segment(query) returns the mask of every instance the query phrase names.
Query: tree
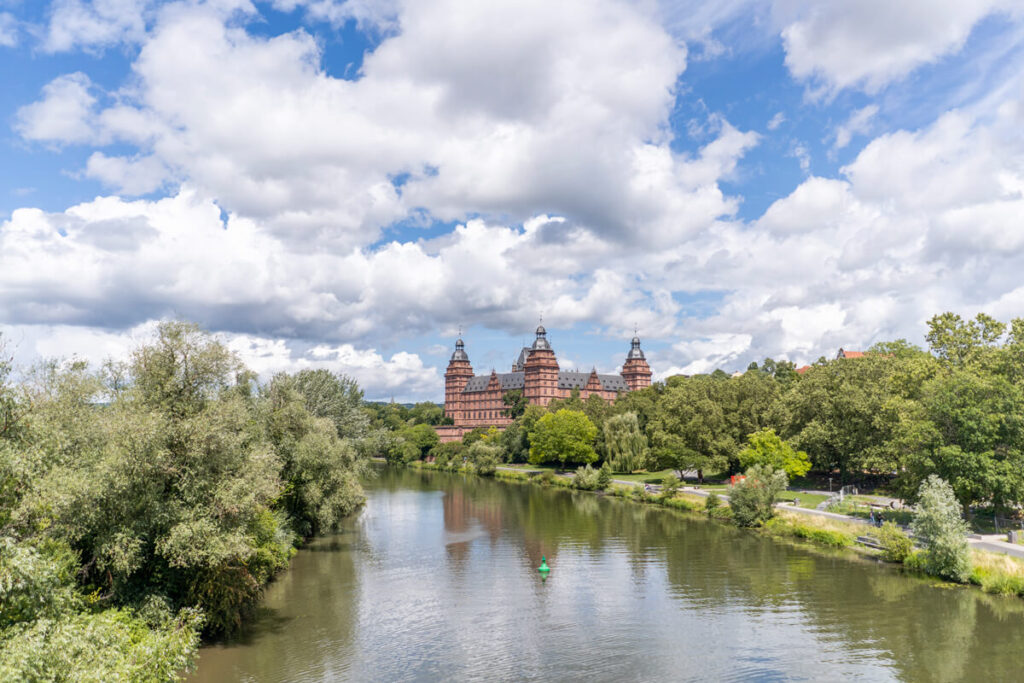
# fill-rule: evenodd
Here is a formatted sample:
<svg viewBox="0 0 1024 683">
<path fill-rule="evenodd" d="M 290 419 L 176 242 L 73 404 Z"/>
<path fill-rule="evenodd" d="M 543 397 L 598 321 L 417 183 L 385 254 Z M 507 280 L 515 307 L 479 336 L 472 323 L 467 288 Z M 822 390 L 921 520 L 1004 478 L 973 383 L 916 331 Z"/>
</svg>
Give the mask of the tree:
<svg viewBox="0 0 1024 683">
<path fill-rule="evenodd" d="M 501 462 L 500 453 L 500 447 L 483 441 L 478 441 L 467 449 L 467 460 L 472 466 L 476 473 L 482 476 L 493 476 L 496 471 L 497 467 Z"/>
<path fill-rule="evenodd" d="M 904 413 L 900 426 L 899 445 L 908 452 L 905 471 L 901 472 L 900 485 L 906 497 L 912 497 L 917 488 L 932 474 L 936 474 L 950 485 L 960 503 L 966 508 L 978 503 L 991 503 L 999 512 L 1011 509 L 1024 501 L 1024 419 L 1024 392 L 1020 385 L 976 367 L 971 369 L 957 368 L 931 379 L 923 388 L 920 402 Z"/>
<path fill-rule="evenodd" d="M 770 466 L 755 465 L 746 471 L 745 478 L 732 487 L 729 496 L 730 508 L 737 525 L 749 527 L 764 524 L 776 514 L 774 506 L 780 492 L 786 489 L 788 482 L 785 472 L 774 469 Z"/>
<path fill-rule="evenodd" d="M 824 470 L 839 469 L 841 481 L 845 481 L 850 473 L 867 471 L 890 473 L 899 467 L 901 454 L 893 441 L 907 396 L 917 390 L 911 385 L 898 385 L 893 379 L 901 364 L 898 359 L 872 354 L 861 358 L 836 360 L 810 368 L 797 383 L 790 385 L 778 407 L 785 425 L 783 433 L 794 446 L 807 452 L 815 466 Z"/>
<path fill-rule="evenodd" d="M 740 465 L 744 470 L 756 465 L 768 465 L 775 469 L 784 471 L 790 478 L 803 476 L 810 470 L 811 464 L 806 452 L 795 450 L 778 436 L 773 429 L 768 428 L 753 433 L 748 436 L 748 445 L 739 454 Z"/>
<path fill-rule="evenodd" d="M 427 456 L 430 450 L 440 443 L 439 437 L 435 429 L 431 426 L 427 424 L 418 424 L 406 427 L 399 431 L 399 435 L 405 442 L 414 445 L 418 450 L 417 460 Z"/>
<path fill-rule="evenodd" d="M 343 518 L 355 510 L 365 499 L 356 475 L 362 470 L 355 443 L 350 439 L 339 438 L 338 422 L 326 416 L 316 417 L 308 410 L 309 401 L 301 392 L 300 373 L 295 378 L 282 373 L 276 376 L 262 391 L 259 412 L 268 439 L 282 463 L 281 477 L 285 485 L 277 504 L 288 513 L 297 534 L 308 536 L 337 529 Z"/>
<path fill-rule="evenodd" d="M 294 377 L 294 388 L 303 398 L 307 410 L 313 417 L 329 419 L 335 427 L 339 437 L 357 439 L 366 436 L 369 426 L 369 420 L 363 408 L 363 393 L 354 379 L 345 375 L 332 373 L 324 369 L 311 370 L 307 369 L 298 372 Z"/>
<path fill-rule="evenodd" d="M 647 424 L 650 443 L 659 464 L 682 472 L 696 470 L 701 481 L 705 470 L 719 470 L 726 467 L 730 455 L 737 450 L 735 442 L 727 429 L 723 409 L 722 394 L 730 380 L 711 376 L 699 376 L 671 381 L 660 398 L 656 411 Z"/>
<path fill-rule="evenodd" d="M 935 316 L 928 321 L 929 332 L 925 336 L 933 353 L 947 367 L 960 366 L 977 359 L 979 355 L 984 349 L 994 346 L 1006 330 L 1006 325 L 983 313 L 979 313 L 974 320 L 964 321 L 958 314 L 948 312 Z"/>
<path fill-rule="evenodd" d="M 525 397 L 522 390 L 518 389 L 514 389 L 503 394 L 502 399 L 504 405 L 507 406 L 503 411 L 504 415 L 515 420 L 522 416 L 529 404 L 529 400 Z"/>
<path fill-rule="evenodd" d="M 962 517 L 962 510 L 949 484 L 936 475 L 931 475 L 922 484 L 918 494 L 917 511 L 911 523 L 912 532 L 925 548 L 924 567 L 928 573 L 960 582 L 967 582 L 971 572 L 969 548 L 966 538 L 967 526 Z"/>
<path fill-rule="evenodd" d="M 640 428 L 636 413 L 624 413 L 610 418 L 604 422 L 604 440 L 607 457 L 606 461 L 614 471 L 623 472 L 630 472 L 648 468 L 651 463 L 651 456 L 647 438 Z"/>
<path fill-rule="evenodd" d="M 561 409 L 556 412 L 547 414 L 538 420 L 529 436 L 531 444 L 530 453 L 530 462 L 534 464 L 558 461 L 564 470 L 566 463 L 583 464 L 594 462 L 598 457 L 592 446 L 597 433 L 596 428 L 583 412 L 565 409 Z"/>
<path fill-rule="evenodd" d="M 445 423 L 444 407 L 434 402 L 421 402 L 415 404 L 410 410 L 410 418 L 414 424 L 440 425 Z"/>
</svg>

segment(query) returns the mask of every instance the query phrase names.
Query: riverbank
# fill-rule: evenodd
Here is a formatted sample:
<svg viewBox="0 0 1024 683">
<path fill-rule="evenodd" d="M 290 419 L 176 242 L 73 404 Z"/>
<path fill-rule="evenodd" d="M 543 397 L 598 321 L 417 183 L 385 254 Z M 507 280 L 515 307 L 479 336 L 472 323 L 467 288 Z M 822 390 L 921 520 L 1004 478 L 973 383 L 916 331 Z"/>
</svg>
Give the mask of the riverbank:
<svg viewBox="0 0 1024 683">
<path fill-rule="evenodd" d="M 777 507 L 776 516 L 765 525 L 750 528 L 751 532 L 844 551 L 862 557 L 872 558 L 881 563 L 898 565 L 904 571 L 920 577 L 929 576 L 923 571 L 921 550 L 909 545 L 906 553 L 892 551 L 875 528 L 862 519 L 786 505 Z M 642 504 L 659 506 L 692 514 L 708 521 L 732 526 L 728 498 L 716 492 L 681 488 L 670 493 L 651 493 L 643 484 L 613 480 L 605 491 L 591 491 L 598 495 L 607 495 Z M 1000 552 L 991 552 L 975 546 L 971 548 L 971 572 L 968 584 L 949 583 L 948 585 L 974 585 L 987 593 L 1024 598 L 1024 561 Z M 571 476 L 557 476 L 548 469 L 536 474 L 512 468 L 498 468 L 492 477 L 507 482 L 576 490 Z M 477 474 L 470 466 L 454 470 L 415 460 L 408 466 L 425 470 Z"/>
</svg>

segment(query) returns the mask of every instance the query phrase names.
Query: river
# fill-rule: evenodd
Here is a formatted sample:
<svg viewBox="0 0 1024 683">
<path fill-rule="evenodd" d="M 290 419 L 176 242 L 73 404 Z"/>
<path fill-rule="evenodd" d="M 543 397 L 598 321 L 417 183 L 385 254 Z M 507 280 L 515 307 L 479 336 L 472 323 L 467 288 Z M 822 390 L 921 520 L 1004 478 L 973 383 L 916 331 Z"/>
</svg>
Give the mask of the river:
<svg viewBox="0 0 1024 683">
<path fill-rule="evenodd" d="M 439 473 L 386 469 L 366 484 L 368 504 L 339 534 L 317 539 L 298 552 L 289 570 L 269 587 L 257 618 L 240 641 L 203 648 L 193 682 L 255 681 L 582 680 L 590 681 L 721 680 L 823 680 L 1002 681 L 1022 679 L 1024 602 L 910 577 L 876 562 L 778 541 L 663 509 L 582 493 Z M 545 581 L 536 570 L 544 554 L 552 570 Z"/>
</svg>

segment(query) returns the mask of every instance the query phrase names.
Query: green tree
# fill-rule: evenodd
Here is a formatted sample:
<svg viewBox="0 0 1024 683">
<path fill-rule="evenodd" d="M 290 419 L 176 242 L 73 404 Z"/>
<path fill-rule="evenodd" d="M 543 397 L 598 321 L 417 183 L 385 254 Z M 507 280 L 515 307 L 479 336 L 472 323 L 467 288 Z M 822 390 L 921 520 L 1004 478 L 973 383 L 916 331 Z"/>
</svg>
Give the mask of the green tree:
<svg viewBox="0 0 1024 683">
<path fill-rule="evenodd" d="M 917 488 L 933 473 L 949 483 L 961 504 L 968 508 L 976 503 L 991 503 L 999 511 L 1011 510 L 1024 501 L 1024 393 L 1020 385 L 976 367 L 971 369 L 957 368 L 931 379 L 922 390 L 921 402 L 903 414 L 898 444 L 907 451 L 906 466 L 899 479 L 901 489 L 906 497 L 912 497 Z"/>
<path fill-rule="evenodd" d="M 38 375 L 32 438 L 46 463 L 12 515 L 21 533 L 44 528 L 44 538 L 66 542 L 82 556 L 81 578 L 124 604 L 152 592 L 162 592 L 173 607 L 199 606 L 206 615 L 206 628 L 213 633 L 235 630 L 271 575 L 285 566 L 292 548 L 292 536 L 283 515 L 276 515 L 272 509 L 282 490 L 279 475 L 282 463 L 262 436 L 246 391 L 237 391 L 236 379 L 244 374 L 240 363 L 223 345 L 191 324 L 175 322 L 161 324 L 153 341 L 132 354 L 131 386 L 107 407 L 96 407 L 104 385 L 75 363 L 65 370 L 52 368 Z"/>
<path fill-rule="evenodd" d="M 440 443 L 439 437 L 435 429 L 431 426 L 427 424 L 415 424 L 417 425 L 407 426 L 399 431 L 399 435 L 403 441 L 416 447 L 418 451 L 415 459 L 420 459 L 426 457 L 430 450 Z"/>
<path fill-rule="evenodd" d="M 566 463 L 585 464 L 593 462 L 598 458 L 592 446 L 597 432 L 596 428 L 583 412 L 563 409 L 546 414 L 537 421 L 530 435 L 530 462 L 534 464 L 549 462 L 559 462 L 561 467 L 565 468 Z"/>
<path fill-rule="evenodd" d="M 739 454 L 740 467 L 747 469 L 755 465 L 768 465 L 775 469 L 784 471 L 790 478 L 803 476 L 810 470 L 811 464 L 806 452 L 795 450 L 775 433 L 774 429 L 768 428 L 753 433 L 748 436 L 748 445 Z"/>
<path fill-rule="evenodd" d="M 467 459 L 476 473 L 482 476 L 493 476 L 498 466 L 501 462 L 501 450 L 499 446 L 482 441 L 478 441 L 467 449 Z"/>
<path fill-rule="evenodd" d="M 911 525 L 913 534 L 925 548 L 924 566 L 928 573 L 961 582 L 967 582 L 971 572 L 969 548 L 966 537 L 967 526 L 962 517 L 962 510 L 949 484 L 936 475 L 932 475 L 922 483 L 918 496 L 917 510 Z"/>
<path fill-rule="evenodd" d="M 933 353 L 944 365 L 952 367 L 960 366 L 977 359 L 983 350 L 994 346 L 1006 331 L 1006 325 L 983 313 L 979 313 L 973 320 L 965 321 L 958 314 L 947 312 L 936 316 L 928 321 L 928 331 L 926 338 Z"/>
<path fill-rule="evenodd" d="M 646 435 L 640 429 L 636 413 L 625 413 L 608 418 L 604 423 L 604 440 L 608 463 L 613 471 L 624 472 L 630 472 L 648 468 L 651 463 L 651 454 Z"/>
<path fill-rule="evenodd" d="M 262 391 L 259 412 L 268 439 L 281 462 L 281 479 L 285 485 L 277 505 L 287 512 L 297 533 L 308 536 L 336 529 L 344 517 L 352 513 L 365 499 L 356 475 L 363 469 L 353 440 L 339 438 L 338 421 L 328 416 L 316 417 L 308 410 L 309 400 L 301 392 L 300 374 L 294 377 L 279 373 Z"/>
<path fill-rule="evenodd" d="M 872 354 L 859 358 L 837 360 L 811 367 L 798 382 L 790 386 L 780 404 L 781 421 L 787 423 L 784 432 L 795 447 L 807 452 L 816 467 L 828 471 L 839 469 L 841 481 L 846 481 L 851 472 L 893 472 L 901 463 L 901 453 L 893 443 L 907 399 L 916 389 L 908 384 L 900 385 L 892 381 L 901 364 L 898 359 Z"/>
<path fill-rule="evenodd" d="M 764 524 L 774 516 L 775 512 L 774 506 L 780 493 L 787 488 L 788 482 L 785 472 L 766 466 L 755 465 L 746 471 L 745 478 L 731 488 L 729 495 L 730 508 L 737 525 L 746 527 Z"/>
<path fill-rule="evenodd" d="M 331 420 L 341 438 L 359 439 L 366 436 L 369 428 L 369 419 L 363 408 L 363 393 L 354 379 L 345 375 L 332 373 L 324 369 L 311 370 L 307 369 L 294 374 L 294 388 L 303 397 L 306 409 L 312 416 Z"/>
<path fill-rule="evenodd" d="M 504 393 L 502 397 L 503 404 L 507 407 L 503 411 L 504 415 L 515 420 L 521 417 L 529 404 L 529 400 L 524 395 L 522 390 L 518 389 L 514 389 Z"/>
</svg>

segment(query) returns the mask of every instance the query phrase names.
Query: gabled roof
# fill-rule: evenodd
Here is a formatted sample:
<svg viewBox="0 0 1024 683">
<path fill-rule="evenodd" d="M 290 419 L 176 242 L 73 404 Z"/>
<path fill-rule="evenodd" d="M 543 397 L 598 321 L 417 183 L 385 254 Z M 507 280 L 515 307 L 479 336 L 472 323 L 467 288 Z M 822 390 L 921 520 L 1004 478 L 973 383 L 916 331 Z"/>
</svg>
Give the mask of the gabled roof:
<svg viewBox="0 0 1024 683">
<path fill-rule="evenodd" d="M 836 358 L 846 358 L 846 359 L 863 357 L 866 353 L 859 351 L 848 351 L 840 348 L 837 354 Z"/>
</svg>

